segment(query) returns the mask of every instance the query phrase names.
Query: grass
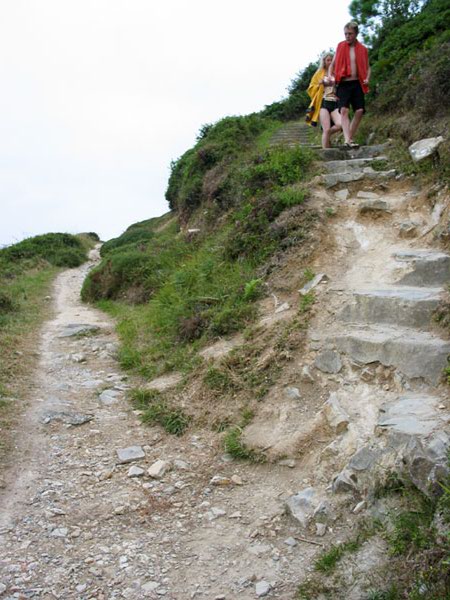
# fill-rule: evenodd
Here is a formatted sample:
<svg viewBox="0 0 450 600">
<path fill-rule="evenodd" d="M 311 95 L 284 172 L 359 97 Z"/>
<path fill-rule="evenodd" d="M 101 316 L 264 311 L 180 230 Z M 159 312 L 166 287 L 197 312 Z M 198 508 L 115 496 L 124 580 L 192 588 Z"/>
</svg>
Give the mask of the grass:
<svg viewBox="0 0 450 600">
<path fill-rule="evenodd" d="M 159 425 L 168 433 L 173 435 L 180 436 L 185 432 L 189 425 L 191 420 L 182 410 L 169 405 L 159 392 L 152 390 L 136 389 L 131 392 L 131 397 L 133 405 L 138 409 L 142 411 L 141 418 L 143 423 L 151 425 Z"/>
<path fill-rule="evenodd" d="M 330 549 L 317 558 L 314 564 L 314 569 L 319 572 L 326 574 L 329 574 L 334 571 L 341 559 L 347 554 L 357 552 L 365 542 L 377 532 L 377 528 L 375 524 L 371 523 L 370 525 L 365 524 L 361 525 L 359 531 L 355 537 L 340 544 L 331 545 Z"/>
<path fill-rule="evenodd" d="M 232 335 L 245 329 L 254 321 L 258 313 L 256 301 L 265 295 L 265 283 L 258 270 L 267 258 L 279 249 L 284 240 L 289 240 L 286 244 L 305 244 L 317 218 L 302 207 L 295 219 L 295 226 L 274 227 L 275 220 L 292 203 L 292 197 L 276 200 L 270 195 L 261 199 L 253 198 L 238 208 L 223 215 L 219 228 L 216 223 L 207 227 L 200 237 L 193 240 L 180 233 L 175 220 L 160 232 L 150 221 L 151 243 L 147 243 L 144 237 L 129 243 L 129 234 L 147 225 L 128 229 L 121 243 L 120 238 L 111 243 L 101 265 L 89 275 L 83 287 L 82 299 L 97 302 L 98 307 L 108 312 L 117 320 L 121 346 L 119 353 L 121 366 L 147 378 L 152 378 L 170 370 L 191 371 L 198 363 L 197 353 L 200 349 L 218 337 Z M 296 201 L 303 201 L 304 195 L 296 190 Z"/>
</svg>

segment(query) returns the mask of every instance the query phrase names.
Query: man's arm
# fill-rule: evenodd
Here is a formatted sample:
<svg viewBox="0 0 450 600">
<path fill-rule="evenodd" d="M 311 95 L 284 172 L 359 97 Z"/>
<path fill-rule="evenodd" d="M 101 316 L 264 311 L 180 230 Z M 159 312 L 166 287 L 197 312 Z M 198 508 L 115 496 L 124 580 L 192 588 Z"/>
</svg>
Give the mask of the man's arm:
<svg viewBox="0 0 450 600">
<path fill-rule="evenodd" d="M 368 85 L 370 80 L 371 74 L 371 68 L 369 64 L 367 72 L 367 76 L 365 80 L 362 82 L 367 85 Z"/>
</svg>

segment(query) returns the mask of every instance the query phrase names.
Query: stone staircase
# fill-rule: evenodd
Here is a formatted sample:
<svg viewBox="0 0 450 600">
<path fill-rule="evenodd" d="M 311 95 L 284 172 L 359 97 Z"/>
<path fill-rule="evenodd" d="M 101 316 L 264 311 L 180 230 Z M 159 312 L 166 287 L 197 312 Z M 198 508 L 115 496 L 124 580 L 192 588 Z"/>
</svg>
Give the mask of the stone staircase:
<svg viewBox="0 0 450 600">
<path fill-rule="evenodd" d="M 271 146 L 280 145 L 290 147 L 295 147 L 299 145 L 314 148 L 319 148 L 314 144 L 313 137 L 313 132 L 310 127 L 303 121 L 291 121 L 282 126 L 275 132 L 270 141 Z"/>
<path fill-rule="evenodd" d="M 450 281 L 450 255 L 430 248 L 414 247 L 414 242 L 395 241 L 395 234 L 391 229 L 389 242 L 394 251 L 384 254 L 375 278 L 370 277 L 369 260 L 364 267 L 364 252 L 360 251 L 361 271 L 367 268 L 368 275 L 361 286 L 356 285 L 339 292 L 344 298 L 332 321 L 320 333 L 310 332 L 314 348 L 322 353 L 334 354 L 334 359 L 347 365 L 347 369 L 384 369 L 395 376 L 398 393 L 377 401 L 384 391 L 376 382 L 371 383 L 369 394 L 373 394 L 373 406 L 379 406 L 378 418 L 372 426 L 372 436 L 367 436 L 365 445 L 359 447 L 333 481 L 333 492 L 354 492 L 370 494 L 380 473 L 394 471 L 406 474 L 424 493 L 431 495 L 439 490 L 438 482 L 447 468 L 447 454 L 450 443 L 449 427 L 450 417 L 443 402 L 448 393 L 443 383 L 443 373 L 450 355 L 450 342 L 437 327 L 432 317 Z M 373 146 L 349 150 L 338 148 L 320 151 L 326 172 L 320 179 L 326 188 L 355 181 L 388 179 L 395 176 L 395 170 L 375 171 L 371 166 L 375 160 L 387 160 L 383 155 L 386 146 Z M 387 205 L 386 218 L 393 219 L 399 204 L 383 198 L 377 202 Z M 362 232 L 377 226 L 353 222 L 363 239 Z M 351 377 L 341 373 L 341 385 L 352 388 Z M 366 250 L 376 254 L 377 247 L 372 240 Z M 383 254 L 383 237 L 378 232 L 379 252 Z M 404 197 L 402 203 L 408 205 L 409 200 Z M 362 215 L 361 208 L 356 208 L 357 214 Z M 337 284 L 336 290 L 343 290 L 342 286 Z M 356 384 L 353 391 L 360 390 Z"/>
<path fill-rule="evenodd" d="M 376 180 L 380 180 L 392 178 L 396 176 L 396 169 L 383 169 L 384 165 L 389 159 L 382 153 L 386 150 L 386 145 L 375 145 L 373 146 L 363 146 L 353 149 L 348 149 L 344 147 L 339 147 L 321 150 L 320 155 L 324 162 L 324 168 L 326 173 L 322 175 L 320 181 L 326 188 L 330 188 L 342 183 L 348 183 L 365 179 Z M 381 169 L 375 169 L 374 166 L 381 166 Z"/>
</svg>

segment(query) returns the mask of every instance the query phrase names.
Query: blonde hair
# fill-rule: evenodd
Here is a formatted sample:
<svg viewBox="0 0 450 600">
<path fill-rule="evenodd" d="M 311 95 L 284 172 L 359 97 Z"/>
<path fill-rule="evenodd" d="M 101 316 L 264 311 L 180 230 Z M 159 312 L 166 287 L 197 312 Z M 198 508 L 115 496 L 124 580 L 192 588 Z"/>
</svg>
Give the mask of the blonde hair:
<svg viewBox="0 0 450 600">
<path fill-rule="evenodd" d="M 329 56 L 330 56 L 333 60 L 334 54 L 330 52 L 327 52 L 322 55 L 322 56 L 320 64 L 321 68 L 326 68 L 325 63 L 326 58 Z"/>
<path fill-rule="evenodd" d="M 349 21 L 344 27 L 344 31 L 346 29 L 351 29 L 355 31 L 356 35 L 358 35 L 359 31 L 359 27 L 357 22 L 353 21 Z"/>
</svg>

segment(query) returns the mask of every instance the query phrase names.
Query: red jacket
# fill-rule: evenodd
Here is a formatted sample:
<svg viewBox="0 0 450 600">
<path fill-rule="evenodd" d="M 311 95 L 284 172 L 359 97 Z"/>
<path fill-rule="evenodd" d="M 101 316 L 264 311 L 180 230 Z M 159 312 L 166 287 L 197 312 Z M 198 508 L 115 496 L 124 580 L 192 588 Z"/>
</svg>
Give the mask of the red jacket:
<svg viewBox="0 0 450 600">
<path fill-rule="evenodd" d="M 351 76 L 350 51 L 350 45 L 345 41 L 339 43 L 336 50 L 335 63 L 335 77 L 337 84 L 343 78 Z M 367 78 L 369 66 L 368 51 L 366 47 L 356 40 L 354 44 L 357 73 L 362 89 L 365 95 L 369 90 L 368 85 L 362 82 Z"/>
</svg>

